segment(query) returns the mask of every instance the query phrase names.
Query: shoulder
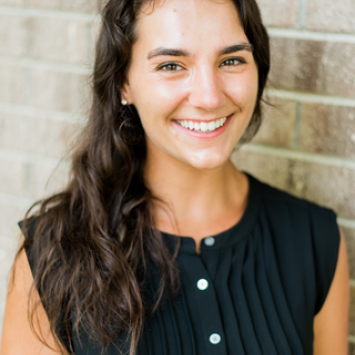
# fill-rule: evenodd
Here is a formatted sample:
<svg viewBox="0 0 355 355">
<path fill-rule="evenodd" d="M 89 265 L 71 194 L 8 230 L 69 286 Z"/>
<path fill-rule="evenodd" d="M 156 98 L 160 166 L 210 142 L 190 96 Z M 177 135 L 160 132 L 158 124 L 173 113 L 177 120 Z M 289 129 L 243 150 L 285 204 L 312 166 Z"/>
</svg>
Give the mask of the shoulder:
<svg viewBox="0 0 355 355">
<path fill-rule="evenodd" d="M 30 266 L 24 250 L 21 248 L 12 269 L 12 274 L 9 286 L 3 323 L 1 347 L 1 354 L 7 355 L 20 354 L 35 354 L 52 355 L 60 353 L 67 354 L 67 353 L 52 334 L 50 330 L 50 325 L 46 313 L 41 305 L 39 294 L 33 286 L 33 279 Z M 36 313 L 34 322 L 30 315 L 32 312 Z"/>
<path fill-rule="evenodd" d="M 265 231 L 264 236 L 269 235 L 272 240 L 278 259 L 283 266 L 293 272 L 294 280 L 307 284 L 307 288 L 314 291 L 315 297 L 315 315 L 321 308 L 327 295 L 336 270 L 340 243 L 340 236 L 336 213 L 331 209 L 291 194 L 257 180 L 260 191 L 260 222 Z"/>
<path fill-rule="evenodd" d="M 310 228 L 316 224 L 329 224 L 333 223 L 336 227 L 336 213 L 330 208 L 317 204 L 316 202 L 310 201 L 304 198 L 298 197 L 288 192 L 272 186 L 254 178 L 259 186 L 262 206 L 269 214 L 276 213 L 280 217 L 282 216 L 290 218 L 291 220 L 295 219 L 299 222 L 303 221 L 303 222 L 307 221 Z"/>
<path fill-rule="evenodd" d="M 283 242 L 289 241 L 292 242 L 300 248 L 308 246 L 313 250 L 313 255 L 316 259 L 327 253 L 337 254 L 340 240 L 339 228 L 337 224 L 337 215 L 332 209 L 293 195 L 287 192 L 269 185 L 258 180 L 260 195 L 262 214 L 267 220 L 270 226 L 277 232 L 276 235 L 281 235 Z"/>
</svg>

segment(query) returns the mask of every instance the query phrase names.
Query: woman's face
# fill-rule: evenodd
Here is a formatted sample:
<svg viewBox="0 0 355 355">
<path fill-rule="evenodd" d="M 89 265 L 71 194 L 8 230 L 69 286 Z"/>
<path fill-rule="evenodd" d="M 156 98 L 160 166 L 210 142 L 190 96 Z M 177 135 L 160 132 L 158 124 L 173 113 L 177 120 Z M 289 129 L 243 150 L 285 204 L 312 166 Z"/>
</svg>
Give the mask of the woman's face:
<svg viewBox="0 0 355 355">
<path fill-rule="evenodd" d="M 128 73 L 128 81 L 123 90 L 123 97 L 136 107 L 146 134 L 148 154 L 150 150 L 154 150 L 155 155 L 163 154 L 198 169 L 214 169 L 225 163 L 248 125 L 254 110 L 258 88 L 258 74 L 249 43 L 242 27 L 235 7 L 232 1 L 217 2 L 209 0 L 166 0 L 156 2 L 154 9 L 145 7 L 136 24 L 137 40 L 132 49 L 132 61 Z"/>
</svg>

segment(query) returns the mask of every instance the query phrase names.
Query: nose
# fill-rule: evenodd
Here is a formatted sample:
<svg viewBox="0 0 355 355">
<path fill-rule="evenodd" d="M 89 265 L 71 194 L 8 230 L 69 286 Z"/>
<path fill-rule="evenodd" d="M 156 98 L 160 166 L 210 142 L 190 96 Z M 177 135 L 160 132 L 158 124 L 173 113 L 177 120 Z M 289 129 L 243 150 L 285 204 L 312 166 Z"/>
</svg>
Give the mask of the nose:
<svg viewBox="0 0 355 355">
<path fill-rule="evenodd" d="M 188 100 L 191 106 L 198 108 L 202 108 L 206 110 L 214 110 L 220 107 L 224 104 L 226 98 L 223 92 L 223 84 L 221 79 L 213 68 L 205 66 L 200 68 L 195 71 L 191 79 L 190 86 L 191 84 L 190 91 Z"/>
</svg>

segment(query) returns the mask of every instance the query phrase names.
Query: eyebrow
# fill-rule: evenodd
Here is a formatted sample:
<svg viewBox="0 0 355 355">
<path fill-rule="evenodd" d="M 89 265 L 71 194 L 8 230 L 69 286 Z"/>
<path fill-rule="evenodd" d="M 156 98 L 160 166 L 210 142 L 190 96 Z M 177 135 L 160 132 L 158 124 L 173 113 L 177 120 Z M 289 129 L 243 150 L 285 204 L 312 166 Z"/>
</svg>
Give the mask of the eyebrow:
<svg viewBox="0 0 355 355">
<path fill-rule="evenodd" d="M 160 56 L 175 56 L 192 57 L 192 54 L 185 50 L 181 49 L 167 48 L 160 47 L 158 48 L 153 50 L 148 53 L 147 59 L 149 60 L 155 57 Z M 253 53 L 254 47 L 252 44 L 248 43 L 242 43 L 240 44 L 232 45 L 222 49 L 218 53 L 219 56 L 234 53 L 239 51 L 246 50 Z"/>
</svg>

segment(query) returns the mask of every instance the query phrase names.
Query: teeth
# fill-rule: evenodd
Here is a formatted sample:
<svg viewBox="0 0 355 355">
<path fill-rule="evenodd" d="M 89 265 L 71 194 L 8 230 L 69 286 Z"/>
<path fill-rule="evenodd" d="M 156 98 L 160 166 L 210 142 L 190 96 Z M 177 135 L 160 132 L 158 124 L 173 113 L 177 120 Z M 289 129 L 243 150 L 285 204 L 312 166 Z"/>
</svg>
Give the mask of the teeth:
<svg viewBox="0 0 355 355">
<path fill-rule="evenodd" d="M 216 128 L 215 122 L 211 121 L 213 122 L 209 122 L 208 125 L 208 130 L 211 131 L 215 130 Z"/>
<path fill-rule="evenodd" d="M 208 130 L 208 126 L 206 122 L 201 122 L 200 124 L 201 130 L 202 132 L 206 132 Z"/>
<path fill-rule="evenodd" d="M 199 123 L 191 121 L 187 121 L 177 120 L 178 123 L 184 127 L 189 129 L 192 130 L 206 132 L 208 131 L 211 132 L 220 127 L 223 126 L 226 121 L 226 117 L 210 122 L 203 122 Z"/>
</svg>

